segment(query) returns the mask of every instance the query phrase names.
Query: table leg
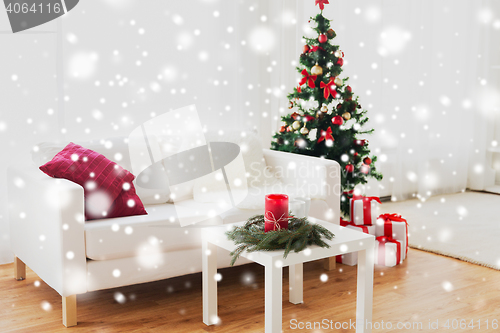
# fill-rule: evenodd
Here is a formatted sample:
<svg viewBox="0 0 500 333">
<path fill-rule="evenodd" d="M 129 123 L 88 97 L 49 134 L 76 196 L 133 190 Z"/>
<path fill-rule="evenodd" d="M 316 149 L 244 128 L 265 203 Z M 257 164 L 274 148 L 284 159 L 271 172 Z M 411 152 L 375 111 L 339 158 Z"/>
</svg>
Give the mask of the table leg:
<svg viewBox="0 0 500 333">
<path fill-rule="evenodd" d="M 303 303 L 303 265 L 301 262 L 300 264 L 290 265 L 289 268 L 289 301 L 294 304 Z"/>
<path fill-rule="evenodd" d="M 356 326 L 356 333 L 371 333 L 372 317 L 373 293 L 374 260 L 374 245 L 369 247 L 366 250 L 358 251 L 357 287 Z"/>
<path fill-rule="evenodd" d="M 272 263 L 265 266 L 265 333 L 281 333 L 282 327 L 282 267 L 277 267 Z"/>
<path fill-rule="evenodd" d="M 217 247 L 203 239 L 202 244 L 202 278 L 203 300 L 203 322 L 207 325 L 212 325 L 217 324 L 218 320 L 217 313 L 217 282 L 215 277 L 217 272 Z"/>
</svg>

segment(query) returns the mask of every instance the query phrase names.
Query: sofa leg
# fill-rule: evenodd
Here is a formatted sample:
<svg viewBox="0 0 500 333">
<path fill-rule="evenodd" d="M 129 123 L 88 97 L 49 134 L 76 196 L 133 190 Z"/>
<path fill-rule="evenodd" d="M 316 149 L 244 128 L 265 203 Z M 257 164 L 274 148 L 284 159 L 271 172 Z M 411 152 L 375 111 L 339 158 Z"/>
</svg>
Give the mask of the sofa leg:
<svg viewBox="0 0 500 333">
<path fill-rule="evenodd" d="M 62 297 L 62 307 L 63 325 L 67 327 L 76 326 L 77 324 L 77 310 L 76 295 L 72 295 L 67 297 Z"/>
<path fill-rule="evenodd" d="M 24 262 L 20 260 L 16 255 L 14 258 L 14 278 L 19 281 L 22 280 L 26 279 L 26 266 Z"/>
<path fill-rule="evenodd" d="M 334 256 L 332 257 L 326 258 L 324 262 L 324 269 L 329 271 L 334 270 L 335 270 L 336 266 L 336 256 Z"/>
</svg>

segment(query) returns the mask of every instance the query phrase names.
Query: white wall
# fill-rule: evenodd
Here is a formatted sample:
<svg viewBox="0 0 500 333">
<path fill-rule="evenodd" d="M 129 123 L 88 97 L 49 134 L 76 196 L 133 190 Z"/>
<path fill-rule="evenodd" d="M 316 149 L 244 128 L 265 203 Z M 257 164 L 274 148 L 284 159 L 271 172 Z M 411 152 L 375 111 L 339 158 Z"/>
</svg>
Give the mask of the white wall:
<svg viewBox="0 0 500 333">
<path fill-rule="evenodd" d="M 257 130 L 267 126 L 267 137 L 271 130 L 269 118 L 262 117 L 271 113 L 267 90 L 272 73 L 265 69 L 272 65 L 272 52 L 279 46 L 278 36 L 273 29 L 277 21 L 268 15 L 268 2 L 263 0 L 253 1 L 173 1 L 93 0 L 81 2 L 58 23 L 52 22 L 23 33 L 11 34 L 6 12 L 0 9 L 0 41 L 2 48 L 0 55 L 0 154 L 3 162 L 0 169 L 0 264 L 13 260 L 9 250 L 7 217 L 6 166 L 16 162 L 27 163 L 30 151 L 38 142 L 58 140 L 65 142 L 124 135 L 151 117 L 182 106 L 196 104 L 201 120 L 209 130 Z M 57 81 L 58 69 L 63 73 Z"/>
<path fill-rule="evenodd" d="M 493 33 L 489 37 L 489 43 L 491 46 L 489 57 L 491 60 L 491 64 L 492 80 L 491 84 L 495 86 L 497 91 L 500 91 L 500 43 L 498 43 L 498 34 Z M 500 99 L 498 102 L 498 108 L 499 112 L 496 116 L 494 133 L 493 142 L 489 144 L 490 147 L 496 149 L 500 151 Z M 496 173 L 496 185 L 500 185 L 500 153 L 492 153 L 492 166 Z M 491 2 L 492 7 L 496 13 L 500 13 L 500 2 L 496 1 Z"/>
<path fill-rule="evenodd" d="M 56 97 L 57 97 L 55 71 L 56 56 L 55 52 L 56 44 L 55 34 L 56 24 L 50 23 L 29 32 L 16 35 L 7 32 L 10 28 L 5 11 L 0 9 L 0 44 L 2 48 L 0 55 L 0 89 L 1 93 L 0 106 L 0 154 L 1 158 L 0 171 L 0 264 L 12 261 L 12 255 L 10 251 L 7 221 L 7 181 L 6 174 L 7 166 L 16 163 L 24 163 L 29 160 L 29 151 L 37 142 L 57 139 L 58 135 L 58 122 L 56 114 L 48 115 L 48 109 L 56 110 L 57 106 Z"/>
</svg>

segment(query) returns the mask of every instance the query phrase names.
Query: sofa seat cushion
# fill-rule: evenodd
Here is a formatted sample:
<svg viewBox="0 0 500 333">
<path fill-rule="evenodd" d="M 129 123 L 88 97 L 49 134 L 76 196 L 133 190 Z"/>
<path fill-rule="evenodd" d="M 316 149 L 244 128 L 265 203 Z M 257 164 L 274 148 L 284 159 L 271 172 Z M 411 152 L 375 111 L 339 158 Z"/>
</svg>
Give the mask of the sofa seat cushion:
<svg viewBox="0 0 500 333">
<path fill-rule="evenodd" d="M 89 221 L 85 223 L 85 232 L 86 254 L 87 258 L 95 260 L 106 260 L 131 257 L 149 256 L 166 252 L 176 251 L 201 247 L 201 228 L 211 225 L 222 225 L 222 219 L 218 216 L 210 218 L 203 222 L 188 226 L 181 227 L 177 218 L 176 210 L 173 204 L 167 203 L 166 204 L 145 206 L 148 215 L 137 216 Z M 206 204 L 196 202 L 192 199 L 178 203 L 184 207 L 191 207 L 193 217 L 198 214 L 198 210 L 207 210 Z"/>
</svg>

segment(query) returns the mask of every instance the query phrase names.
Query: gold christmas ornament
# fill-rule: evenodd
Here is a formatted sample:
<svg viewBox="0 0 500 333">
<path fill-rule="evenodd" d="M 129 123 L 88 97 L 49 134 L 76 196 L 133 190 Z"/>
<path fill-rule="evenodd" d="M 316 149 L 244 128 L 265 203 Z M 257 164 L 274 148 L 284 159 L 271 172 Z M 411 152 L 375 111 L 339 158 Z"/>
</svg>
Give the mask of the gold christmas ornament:
<svg viewBox="0 0 500 333">
<path fill-rule="evenodd" d="M 350 119 L 351 119 L 351 114 L 348 112 L 346 112 L 342 114 L 342 116 L 346 121 Z"/>
<path fill-rule="evenodd" d="M 321 108 L 321 112 L 326 113 L 328 112 L 328 109 L 326 105 L 323 105 Z"/>
<path fill-rule="evenodd" d="M 334 81 L 334 82 L 337 86 L 341 86 L 343 84 L 343 80 L 341 78 L 337 77 L 336 77 Z"/>
<path fill-rule="evenodd" d="M 300 121 L 296 121 L 292 124 L 292 128 L 295 130 L 298 130 L 301 126 L 301 125 Z"/>
<path fill-rule="evenodd" d="M 288 125 L 287 130 L 289 132 L 293 131 L 293 129 L 290 125 L 289 127 Z"/>
<path fill-rule="evenodd" d="M 338 58 L 339 58 L 343 57 L 343 53 L 340 49 L 336 51 L 335 51 L 334 55 Z"/>
<path fill-rule="evenodd" d="M 321 75 L 323 74 L 323 70 L 321 66 L 320 67 L 318 63 L 315 63 L 317 64 L 313 66 L 311 70 L 311 75 L 316 75 L 314 76 Z"/>
<path fill-rule="evenodd" d="M 316 115 L 316 117 L 320 120 L 322 120 L 324 117 L 324 113 L 320 111 L 318 111 Z"/>
<path fill-rule="evenodd" d="M 303 135 L 307 135 L 309 132 L 309 131 L 305 126 L 300 129 L 300 133 Z"/>
</svg>

